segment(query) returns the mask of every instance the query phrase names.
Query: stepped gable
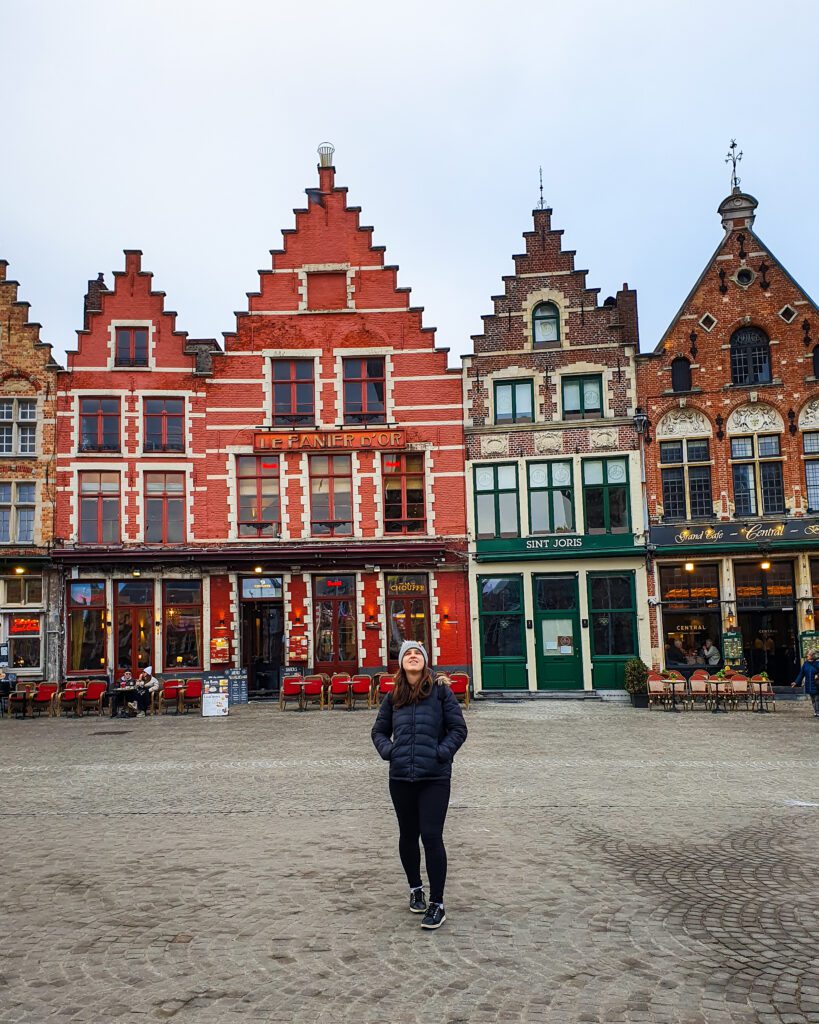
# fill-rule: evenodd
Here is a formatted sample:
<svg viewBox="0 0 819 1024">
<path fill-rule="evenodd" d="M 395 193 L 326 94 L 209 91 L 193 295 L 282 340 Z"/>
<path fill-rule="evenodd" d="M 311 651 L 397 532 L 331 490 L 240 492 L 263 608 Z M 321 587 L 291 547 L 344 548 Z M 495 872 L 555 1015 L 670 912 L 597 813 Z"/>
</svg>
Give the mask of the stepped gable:
<svg viewBox="0 0 819 1024">
<path fill-rule="evenodd" d="M 0 351 L 3 361 L 0 371 L 0 383 L 15 377 L 27 378 L 36 389 L 39 385 L 32 371 L 43 368 L 58 369 L 59 365 L 51 353 L 52 345 L 40 339 L 41 324 L 29 320 L 30 303 L 18 298 L 19 282 L 8 278 L 8 261 L 0 258 Z M 24 366 L 30 353 L 37 350 L 43 350 L 32 367 Z"/>
<path fill-rule="evenodd" d="M 111 323 L 145 322 L 151 324 L 151 367 L 157 369 L 189 365 L 193 371 L 203 375 L 209 373 L 212 354 L 220 348 L 214 339 L 189 339 L 187 332 L 176 329 L 177 312 L 165 309 L 166 292 L 152 288 L 153 273 L 142 269 L 142 250 L 125 249 L 125 269 L 113 271 L 113 289 L 106 288 L 103 273 L 90 282 L 84 302 L 84 327 L 77 331 L 77 348 L 67 351 L 67 366 L 69 370 L 81 370 L 88 366 L 100 366 L 99 360 L 111 354 Z"/>
<path fill-rule="evenodd" d="M 335 185 L 335 167 L 319 166 L 319 188 L 307 188 L 307 207 L 294 209 L 296 227 L 283 229 L 283 247 L 271 250 L 272 268 L 259 271 L 259 291 L 248 292 L 248 312 L 237 312 L 237 330 L 225 334 L 226 350 L 250 351 L 279 344 L 308 344 L 312 328 L 289 319 L 285 326 L 283 314 L 290 313 L 297 317 L 307 314 L 367 314 L 367 327 L 375 344 L 388 344 L 396 350 L 407 346 L 407 334 L 414 335 L 410 347 L 435 349 L 434 328 L 424 328 L 422 321 L 423 308 L 410 306 L 411 288 L 398 286 L 398 266 L 385 264 L 385 246 L 372 244 L 373 227 L 360 225 L 361 207 L 347 205 L 347 188 Z M 263 316 L 274 313 L 281 317 L 278 323 Z M 350 338 L 349 345 L 362 344 L 360 339 Z M 338 334 L 337 344 L 346 344 Z M 351 324 L 347 331 L 359 330 Z"/>
</svg>

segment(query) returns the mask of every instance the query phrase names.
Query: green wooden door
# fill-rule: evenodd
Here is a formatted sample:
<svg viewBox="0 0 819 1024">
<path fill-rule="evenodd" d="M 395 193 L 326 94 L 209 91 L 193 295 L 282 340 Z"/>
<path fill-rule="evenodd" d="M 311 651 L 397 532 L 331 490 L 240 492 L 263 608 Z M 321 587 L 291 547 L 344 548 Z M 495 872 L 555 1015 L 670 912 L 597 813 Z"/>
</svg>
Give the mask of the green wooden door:
<svg viewBox="0 0 819 1024">
<path fill-rule="evenodd" d="M 577 573 L 557 575 L 538 575 L 533 578 L 534 599 L 537 689 L 571 690 L 583 688 L 583 680 Z"/>
<path fill-rule="evenodd" d="M 595 689 L 622 689 L 624 685 L 624 671 L 626 662 L 637 655 L 637 625 L 634 571 L 607 573 L 588 573 L 588 587 L 593 685 Z"/>
<path fill-rule="evenodd" d="M 483 689 L 528 689 L 524 624 L 523 584 L 521 575 L 478 576 L 481 676 Z"/>
</svg>

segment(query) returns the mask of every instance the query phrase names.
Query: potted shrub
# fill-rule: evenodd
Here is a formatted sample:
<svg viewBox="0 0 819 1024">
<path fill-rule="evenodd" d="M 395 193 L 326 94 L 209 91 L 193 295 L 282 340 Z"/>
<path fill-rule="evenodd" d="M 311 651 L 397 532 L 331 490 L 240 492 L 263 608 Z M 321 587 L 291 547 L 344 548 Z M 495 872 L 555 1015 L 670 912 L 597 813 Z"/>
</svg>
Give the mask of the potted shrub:
<svg viewBox="0 0 819 1024">
<path fill-rule="evenodd" d="M 624 685 L 631 698 L 632 705 L 636 708 L 648 708 L 648 697 L 647 682 L 649 671 L 648 667 L 638 657 L 628 661 L 625 666 L 625 672 Z"/>
</svg>

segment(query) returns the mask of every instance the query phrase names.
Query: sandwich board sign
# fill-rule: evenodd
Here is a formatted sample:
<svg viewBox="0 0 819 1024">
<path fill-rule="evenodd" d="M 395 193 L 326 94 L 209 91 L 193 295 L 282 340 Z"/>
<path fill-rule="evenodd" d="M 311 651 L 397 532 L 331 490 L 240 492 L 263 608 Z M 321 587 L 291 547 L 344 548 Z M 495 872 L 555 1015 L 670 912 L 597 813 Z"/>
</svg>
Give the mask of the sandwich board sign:
<svg viewBox="0 0 819 1024">
<path fill-rule="evenodd" d="M 215 674 L 208 674 L 203 681 L 202 706 L 202 717 L 217 717 L 226 716 L 229 712 L 228 680 L 223 676 Z"/>
</svg>

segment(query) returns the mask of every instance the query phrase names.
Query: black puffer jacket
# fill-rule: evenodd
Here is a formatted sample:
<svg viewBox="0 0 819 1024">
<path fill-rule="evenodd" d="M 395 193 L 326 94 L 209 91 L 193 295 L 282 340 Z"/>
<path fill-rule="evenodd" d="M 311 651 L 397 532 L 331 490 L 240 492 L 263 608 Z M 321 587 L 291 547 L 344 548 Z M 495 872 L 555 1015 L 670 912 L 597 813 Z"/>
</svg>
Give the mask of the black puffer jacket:
<svg viewBox="0 0 819 1024">
<path fill-rule="evenodd" d="M 452 758 L 467 738 L 467 728 L 459 703 L 447 684 L 435 684 L 430 695 L 414 704 L 409 704 L 397 709 L 393 707 L 392 694 L 388 694 L 383 701 L 371 733 L 373 742 L 381 757 L 390 762 L 390 780 L 419 781 L 451 777 Z"/>
</svg>

